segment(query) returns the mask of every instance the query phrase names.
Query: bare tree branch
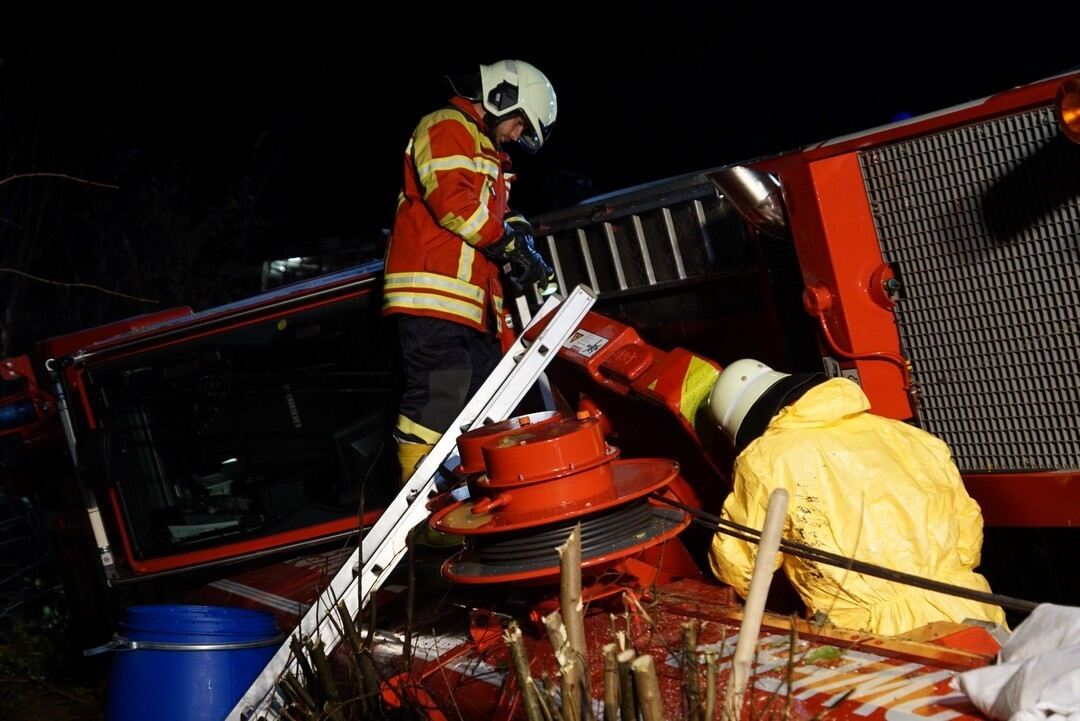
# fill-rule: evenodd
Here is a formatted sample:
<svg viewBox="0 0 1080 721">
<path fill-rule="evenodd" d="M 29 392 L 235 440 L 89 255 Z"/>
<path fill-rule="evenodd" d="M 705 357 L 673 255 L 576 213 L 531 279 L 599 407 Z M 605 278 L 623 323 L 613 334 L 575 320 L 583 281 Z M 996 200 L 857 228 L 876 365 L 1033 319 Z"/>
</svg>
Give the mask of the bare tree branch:
<svg viewBox="0 0 1080 721">
<path fill-rule="evenodd" d="M 120 189 L 117 185 L 96 182 L 62 173 L 39 172 L 12 175 L 0 180 L 0 186 L 15 180 L 34 177 L 46 177 L 63 179 L 86 185 L 111 189 Z"/>
<path fill-rule="evenodd" d="M 9 273 L 44 283 L 66 287 L 80 287 L 98 291 L 107 294 L 146 303 L 159 304 L 160 300 L 139 297 L 119 292 L 106 289 L 96 285 L 78 282 L 73 283 L 56 281 L 40 277 L 12 268 L 0 266 L 0 273 Z"/>
</svg>

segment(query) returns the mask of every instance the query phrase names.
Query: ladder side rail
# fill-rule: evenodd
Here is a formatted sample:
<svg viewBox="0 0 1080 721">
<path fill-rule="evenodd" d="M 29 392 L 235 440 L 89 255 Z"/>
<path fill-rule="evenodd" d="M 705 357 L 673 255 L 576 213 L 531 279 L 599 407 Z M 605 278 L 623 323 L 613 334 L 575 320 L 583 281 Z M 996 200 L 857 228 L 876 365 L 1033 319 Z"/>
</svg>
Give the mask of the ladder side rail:
<svg viewBox="0 0 1080 721">
<path fill-rule="evenodd" d="M 462 432 L 489 422 L 503 420 L 514 409 L 581 322 L 595 301 L 595 293 L 586 287 L 579 286 L 560 304 L 552 297 L 540 308 L 529 327 L 554 311 L 551 321 L 526 350 L 523 332 L 429 454 L 423 458 L 409 480 L 320 596 L 293 630 L 289 638 L 319 636 L 328 655 L 341 640 L 333 615 L 338 602 L 344 602 L 350 614 L 355 618 L 371 596 L 385 581 L 406 552 L 408 532 L 430 515 L 425 503 L 435 490 L 435 475 L 442 463 L 456 448 L 456 440 Z M 285 672 L 296 673 L 298 666 L 287 639 L 228 715 L 225 721 L 241 721 L 262 716 L 271 721 L 279 719 L 283 701 L 277 688 L 277 680 Z M 361 569 L 357 569 L 361 551 L 365 560 Z"/>
</svg>

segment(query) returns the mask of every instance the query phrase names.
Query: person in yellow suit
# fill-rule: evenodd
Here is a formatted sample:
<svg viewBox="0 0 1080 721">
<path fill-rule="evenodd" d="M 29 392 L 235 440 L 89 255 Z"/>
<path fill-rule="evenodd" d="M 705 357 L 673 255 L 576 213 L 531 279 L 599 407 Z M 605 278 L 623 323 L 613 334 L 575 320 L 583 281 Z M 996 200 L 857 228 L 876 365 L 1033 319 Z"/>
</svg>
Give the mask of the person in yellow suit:
<svg viewBox="0 0 1080 721">
<path fill-rule="evenodd" d="M 967 492 L 946 443 L 906 423 L 870 414 L 870 403 L 858 384 L 843 378 L 827 379 L 821 374 L 783 374 L 754 359 L 742 359 L 724 368 L 710 395 L 710 414 L 737 447 L 732 491 L 723 505 L 723 518 L 758 529 L 762 528 L 771 491 L 786 488 L 790 499 L 783 537 L 827 551 L 945 583 L 990 592 L 986 579 L 974 571 L 981 559 L 982 521 L 980 508 Z M 931 622 L 977 619 L 1005 625 L 1002 608 L 897 583 L 778 553 L 776 568 L 782 566 L 811 615 L 824 615 L 836 626 L 884 635 L 901 634 Z M 714 574 L 744 597 L 748 592 L 757 546 L 718 532 L 711 543 L 710 562 Z"/>
</svg>

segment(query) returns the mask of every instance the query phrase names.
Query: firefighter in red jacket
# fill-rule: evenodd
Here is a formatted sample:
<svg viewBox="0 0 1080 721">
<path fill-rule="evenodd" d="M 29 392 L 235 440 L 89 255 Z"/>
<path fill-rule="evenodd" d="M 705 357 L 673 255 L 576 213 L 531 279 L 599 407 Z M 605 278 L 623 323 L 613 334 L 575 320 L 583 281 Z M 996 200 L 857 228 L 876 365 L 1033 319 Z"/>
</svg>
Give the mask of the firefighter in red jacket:
<svg viewBox="0 0 1080 721">
<path fill-rule="evenodd" d="M 546 76 L 528 62 L 505 60 L 479 67 L 479 73 L 451 84 L 455 94 L 448 106 L 423 117 L 412 134 L 404 156 L 404 179 L 385 261 L 384 314 L 396 316 L 405 372 L 405 385 L 395 433 L 404 481 L 451 423 L 502 356 L 500 340 L 507 335 L 499 273 L 501 268 L 517 291 L 539 280 L 543 293 L 554 292 L 553 272 L 533 247 L 531 228 L 522 217 L 509 214 L 509 158 L 500 147 L 515 140 L 532 153 L 541 148 L 556 117 L 556 95 Z"/>
</svg>

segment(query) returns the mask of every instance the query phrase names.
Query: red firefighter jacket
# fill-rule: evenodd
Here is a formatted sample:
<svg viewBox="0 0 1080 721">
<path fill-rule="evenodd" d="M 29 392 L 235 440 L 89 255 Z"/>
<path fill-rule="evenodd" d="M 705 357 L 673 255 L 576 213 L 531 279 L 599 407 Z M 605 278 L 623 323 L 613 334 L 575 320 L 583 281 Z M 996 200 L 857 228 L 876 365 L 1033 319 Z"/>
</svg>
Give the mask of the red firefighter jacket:
<svg viewBox="0 0 1080 721">
<path fill-rule="evenodd" d="M 501 336 L 503 329 L 502 295 L 497 266 L 478 251 L 503 237 L 503 218 L 508 209 L 509 179 L 502 168 L 505 157 L 482 130 L 481 119 L 467 99 L 453 98 L 452 107 L 441 109 L 422 118 L 409 141 L 404 158 L 404 182 L 388 247 L 385 267 L 384 314 L 402 313 L 446 319 L 487 332 L 490 312 L 495 313 L 495 329 Z"/>
</svg>

